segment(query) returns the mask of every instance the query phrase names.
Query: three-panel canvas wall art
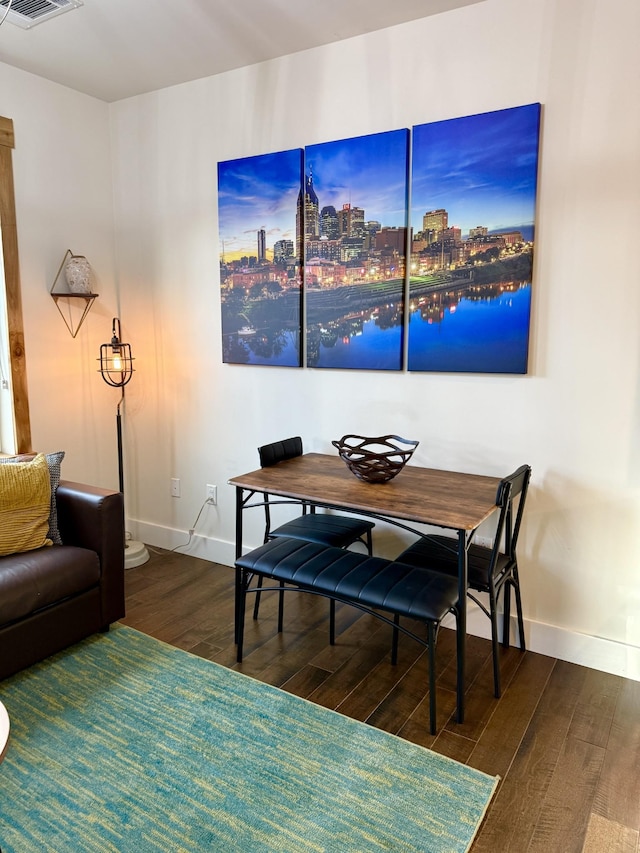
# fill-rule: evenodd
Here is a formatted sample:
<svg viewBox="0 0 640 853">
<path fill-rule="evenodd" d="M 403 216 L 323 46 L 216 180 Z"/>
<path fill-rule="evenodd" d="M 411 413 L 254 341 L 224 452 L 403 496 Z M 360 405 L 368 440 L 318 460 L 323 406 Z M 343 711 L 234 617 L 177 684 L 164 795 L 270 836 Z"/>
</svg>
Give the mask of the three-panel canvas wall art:
<svg viewBox="0 0 640 853">
<path fill-rule="evenodd" d="M 541 105 L 534 104 L 354 138 L 318 144 L 297 149 L 218 163 L 219 226 L 223 361 L 227 363 L 321 368 L 524 374 L 527 370 Z"/>
</svg>

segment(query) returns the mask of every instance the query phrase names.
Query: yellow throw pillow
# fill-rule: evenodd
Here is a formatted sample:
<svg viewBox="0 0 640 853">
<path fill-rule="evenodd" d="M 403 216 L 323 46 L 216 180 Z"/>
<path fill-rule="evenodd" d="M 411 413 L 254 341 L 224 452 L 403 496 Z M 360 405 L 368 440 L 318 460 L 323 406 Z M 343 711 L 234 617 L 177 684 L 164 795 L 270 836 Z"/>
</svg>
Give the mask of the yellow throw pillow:
<svg viewBox="0 0 640 853">
<path fill-rule="evenodd" d="M 47 536 L 49 519 L 51 489 L 49 473 L 46 459 L 43 454 L 38 454 L 32 461 L 4 465 L 0 465 L 0 556 L 32 550 L 53 543 Z"/>
</svg>

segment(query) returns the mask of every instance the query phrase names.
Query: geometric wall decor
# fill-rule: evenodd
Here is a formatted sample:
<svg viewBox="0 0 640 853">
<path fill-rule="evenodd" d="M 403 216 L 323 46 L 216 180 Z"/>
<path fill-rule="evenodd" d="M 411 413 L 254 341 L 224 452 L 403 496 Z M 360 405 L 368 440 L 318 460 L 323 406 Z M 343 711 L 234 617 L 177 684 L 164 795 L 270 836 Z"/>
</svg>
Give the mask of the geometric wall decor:
<svg viewBox="0 0 640 853">
<path fill-rule="evenodd" d="M 302 316 L 301 309 L 302 290 L 301 235 L 297 230 L 297 207 L 302 181 L 303 152 L 299 149 L 218 162 L 218 198 L 223 361 L 227 363 L 300 367 L 302 358 L 301 331 Z"/>
<path fill-rule="evenodd" d="M 402 368 L 404 322 L 404 297 L 407 241 L 408 159 L 409 131 L 403 129 L 308 146 L 305 150 L 304 184 L 298 204 L 298 222 L 304 222 L 304 282 L 306 313 L 306 365 L 317 368 L 398 370 Z"/>
<path fill-rule="evenodd" d="M 435 371 L 501 373 L 527 373 L 540 119 L 540 103 L 530 105 L 416 126 L 412 134 L 411 221 L 412 232 L 409 294 L 408 343 L 408 369 L 412 371 Z"/>
</svg>

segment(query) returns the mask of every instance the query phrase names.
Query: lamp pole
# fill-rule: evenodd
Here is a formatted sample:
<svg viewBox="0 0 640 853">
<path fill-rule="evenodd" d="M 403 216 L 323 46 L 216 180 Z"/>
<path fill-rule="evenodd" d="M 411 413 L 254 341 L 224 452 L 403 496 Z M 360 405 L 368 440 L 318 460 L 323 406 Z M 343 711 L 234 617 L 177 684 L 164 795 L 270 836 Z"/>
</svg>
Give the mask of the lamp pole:
<svg viewBox="0 0 640 853">
<path fill-rule="evenodd" d="M 124 403 L 124 387 L 121 394 L 121 398 L 117 405 L 117 414 L 116 418 L 117 434 L 118 470 L 119 468 L 119 489 L 124 495 L 124 479 L 123 456 L 122 427 L 121 405 Z"/>
<path fill-rule="evenodd" d="M 101 345 L 99 358 L 100 366 L 99 371 L 104 381 L 109 385 L 121 389 L 121 396 L 117 406 L 116 422 L 119 481 L 119 490 L 124 495 L 124 474 L 122 428 L 122 414 L 121 410 L 124 400 L 126 384 L 131 380 L 134 369 L 132 364 L 133 358 L 130 345 L 121 341 L 121 329 L 119 317 L 112 320 L 112 337 L 110 342 Z M 125 531 L 125 568 L 132 568 L 143 564 L 150 558 L 144 543 L 127 540 Z"/>
</svg>

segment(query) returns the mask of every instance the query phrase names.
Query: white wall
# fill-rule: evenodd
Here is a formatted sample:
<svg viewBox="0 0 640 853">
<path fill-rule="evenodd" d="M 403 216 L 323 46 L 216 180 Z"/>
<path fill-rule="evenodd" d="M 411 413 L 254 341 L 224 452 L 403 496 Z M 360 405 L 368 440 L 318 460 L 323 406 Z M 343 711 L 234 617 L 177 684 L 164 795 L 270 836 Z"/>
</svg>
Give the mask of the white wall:
<svg viewBox="0 0 640 853">
<path fill-rule="evenodd" d="M 2 240 L 0 235 L 0 384 L 0 453 L 15 453 L 17 449 L 15 425 L 13 413 L 12 393 L 13 393 L 11 376 L 8 331 L 7 306 L 4 271 L 4 261 L 2 248 Z"/>
<path fill-rule="evenodd" d="M 640 228 L 639 6 L 636 0 L 488 0 L 464 9 L 118 103 L 109 106 L 116 232 L 115 288 L 125 334 L 133 345 L 138 371 L 126 392 L 127 502 L 133 534 L 152 544 L 171 546 L 186 542 L 210 483 L 218 484 L 219 506 L 203 510 L 191 551 L 231 563 L 235 500 L 227 479 L 257 466 L 257 445 L 292 434 L 302 434 L 306 449 L 331 452 L 330 440 L 346 433 L 396 433 L 420 440 L 416 464 L 500 475 L 527 461 L 535 471 L 520 552 L 525 613 L 531 648 L 640 679 L 640 543 L 638 345 L 640 299 L 634 249 Z M 222 365 L 220 336 L 216 179 L 218 161 L 534 102 L 544 104 L 530 363 L 528 377 L 338 371 Z M 102 402 L 109 389 L 96 387 L 89 356 L 105 334 L 95 315 L 76 359 L 62 358 L 81 401 L 73 413 L 102 447 L 112 441 Z M 65 194 L 48 187 L 60 202 L 51 264 L 68 242 L 88 256 L 93 249 L 110 271 L 109 235 L 99 216 L 86 227 L 76 208 L 93 201 L 74 187 L 71 206 L 61 204 Z M 29 367 L 36 438 L 52 447 L 62 441 L 66 431 L 44 417 L 51 403 L 40 345 Z M 112 486 L 115 478 L 93 459 L 83 438 L 81 472 Z M 109 143 L 96 129 L 100 213 L 105 196 L 102 151 Z M 16 190 L 24 212 L 30 192 L 37 219 L 43 220 L 36 186 Z M 385 553 L 400 549 L 396 535 L 380 530 L 376 546 Z M 88 116 L 103 128 L 102 109 L 91 102 L 77 108 Z M 21 217 L 21 260 L 40 237 L 27 237 Z M 169 478 L 181 478 L 182 498 L 169 497 Z M 259 541 L 258 525 L 249 530 L 249 540 Z M 65 136 L 50 115 L 52 134 Z M 44 331 L 52 338 L 53 314 Z"/>
<path fill-rule="evenodd" d="M 33 447 L 48 453 L 65 448 L 64 475 L 69 478 L 118 487 L 115 422 L 116 392 L 106 387 L 96 370 L 100 343 L 110 340 L 111 320 L 117 310 L 114 267 L 113 201 L 108 109 L 107 104 L 0 63 L 0 115 L 13 119 L 15 144 L 12 156 L 15 188 L 24 331 Z M 72 339 L 49 293 L 67 248 L 87 256 L 96 274 L 96 289 L 100 294 L 76 339 Z M 72 319 L 77 320 L 79 310 L 73 309 Z"/>
</svg>

